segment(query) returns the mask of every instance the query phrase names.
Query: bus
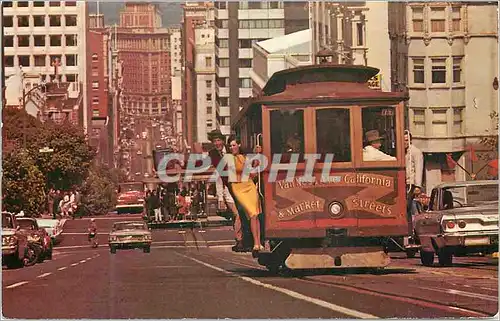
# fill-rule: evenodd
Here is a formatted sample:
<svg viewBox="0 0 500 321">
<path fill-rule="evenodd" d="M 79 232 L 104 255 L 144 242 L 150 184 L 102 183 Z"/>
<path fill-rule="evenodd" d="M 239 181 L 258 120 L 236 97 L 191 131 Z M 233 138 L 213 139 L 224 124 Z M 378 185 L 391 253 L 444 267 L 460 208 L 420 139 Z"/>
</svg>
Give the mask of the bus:
<svg viewBox="0 0 500 321">
<path fill-rule="evenodd" d="M 380 72 L 377 68 L 352 65 L 337 65 L 326 63 L 288 69 L 274 73 L 264 87 L 260 96 L 252 99 L 237 115 L 233 127 L 243 149 L 252 150 L 256 144 L 261 146 L 263 155 L 269 160 L 268 165 L 259 172 L 259 184 L 264 218 L 263 235 L 267 249 L 256 254 L 259 263 L 273 271 L 285 269 L 348 268 L 383 268 L 391 262 L 386 247 L 389 238 L 407 237 L 409 233 L 406 205 L 404 132 L 404 103 L 409 97 L 403 92 L 385 92 L 370 88 L 369 81 Z M 280 170 L 275 177 L 270 167 L 277 162 L 282 166 L 296 162 L 292 179 L 288 178 L 286 170 Z M 312 175 L 314 180 L 306 182 L 300 178 Z"/>
</svg>

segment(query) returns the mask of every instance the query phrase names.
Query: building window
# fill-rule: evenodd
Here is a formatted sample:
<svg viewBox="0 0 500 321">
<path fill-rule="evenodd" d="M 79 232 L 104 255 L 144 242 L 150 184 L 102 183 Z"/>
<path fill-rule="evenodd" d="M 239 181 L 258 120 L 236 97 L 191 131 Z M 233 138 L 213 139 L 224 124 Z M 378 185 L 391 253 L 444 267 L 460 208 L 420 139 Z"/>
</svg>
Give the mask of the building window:
<svg viewBox="0 0 500 321">
<path fill-rule="evenodd" d="M 417 135 L 424 135 L 425 133 L 425 109 L 414 109 L 413 112 L 413 123 L 414 127 L 413 129 L 413 133 Z"/>
<path fill-rule="evenodd" d="M 208 106 L 207 109 L 207 115 L 212 115 L 213 110 L 212 112 L 212 106 Z"/>
<path fill-rule="evenodd" d="M 41 27 L 45 26 L 45 16 L 43 15 L 35 15 L 37 16 L 33 16 L 34 26 L 37 27 Z"/>
<path fill-rule="evenodd" d="M 205 57 L 205 66 L 208 67 L 212 67 L 212 57 Z"/>
<path fill-rule="evenodd" d="M 229 87 L 229 78 L 227 77 L 218 77 L 217 80 L 216 80 L 219 87 Z"/>
<path fill-rule="evenodd" d="M 66 15 L 65 18 L 65 26 L 77 26 L 77 16 L 75 15 Z"/>
<path fill-rule="evenodd" d="M 212 94 L 206 94 L 206 101 L 211 102 L 212 100 Z"/>
<path fill-rule="evenodd" d="M 30 45 L 30 36 L 18 36 L 18 46 L 21 47 L 29 47 Z"/>
<path fill-rule="evenodd" d="M 28 67 L 30 66 L 30 56 L 28 55 L 21 55 L 23 56 L 18 56 L 18 58 L 19 66 Z"/>
<path fill-rule="evenodd" d="M 18 1 L 18 2 L 17 6 L 20 7 L 28 7 L 29 5 L 28 1 Z"/>
<path fill-rule="evenodd" d="M 229 46 L 229 40 L 227 39 L 219 39 L 215 42 L 217 42 L 217 46 L 220 48 L 228 48 Z"/>
<path fill-rule="evenodd" d="M 12 36 L 5 36 L 4 39 L 4 46 L 7 47 L 13 47 L 14 45 L 14 39 L 13 41 L 14 37 Z"/>
<path fill-rule="evenodd" d="M 3 16 L 3 23 L 4 27 L 13 27 L 13 17 L 11 16 Z M 4 5 L 5 7 L 5 4 Z"/>
<path fill-rule="evenodd" d="M 100 112 L 99 109 L 93 109 L 93 117 L 98 117 L 100 116 Z"/>
<path fill-rule="evenodd" d="M 448 134 L 447 109 L 442 108 L 444 109 L 436 109 L 432 110 L 433 117 L 432 120 L 432 128 L 433 130 L 432 135 L 435 136 L 447 136 Z"/>
<path fill-rule="evenodd" d="M 35 62 L 35 66 L 42 67 L 42 66 L 46 66 L 46 55 L 36 55 L 34 56 Z"/>
<path fill-rule="evenodd" d="M 445 9 L 446 8 L 443 7 L 439 8 L 431 8 L 431 32 L 444 32 L 445 30 L 446 21 L 445 16 Z"/>
<path fill-rule="evenodd" d="M 223 9 L 223 10 L 227 9 L 227 2 L 223 1 L 215 1 L 215 7 L 218 9 Z"/>
<path fill-rule="evenodd" d="M 460 7 L 452 7 L 452 31 L 457 32 L 461 31 L 461 18 Z"/>
<path fill-rule="evenodd" d="M 76 66 L 77 64 L 77 55 L 66 55 L 66 66 Z"/>
<path fill-rule="evenodd" d="M 461 66 L 462 64 L 462 57 L 454 57 L 453 60 L 453 83 L 461 83 L 461 82 L 462 76 L 461 78 L 462 70 Z"/>
<path fill-rule="evenodd" d="M 212 87 L 212 80 L 207 80 L 206 83 L 206 87 L 207 89 L 211 89 Z"/>
<path fill-rule="evenodd" d="M 99 75 L 99 71 L 97 66 L 92 66 L 92 77 L 98 77 Z"/>
<path fill-rule="evenodd" d="M 8 67 L 14 67 L 14 56 L 5 56 L 5 66 Z"/>
<path fill-rule="evenodd" d="M 364 44 L 364 28 L 363 23 L 358 23 L 356 24 L 357 30 L 357 45 L 359 46 L 363 46 Z"/>
<path fill-rule="evenodd" d="M 412 59 L 413 63 L 413 82 L 417 84 L 421 84 L 425 83 L 425 76 L 424 63 L 424 59 L 422 58 L 414 58 Z"/>
<path fill-rule="evenodd" d="M 92 88 L 94 89 L 98 89 L 99 87 L 99 81 L 93 81 L 92 84 Z"/>
<path fill-rule="evenodd" d="M 92 104 L 96 105 L 99 104 L 99 98 L 98 96 L 94 96 L 93 98 L 92 96 Z"/>
<path fill-rule="evenodd" d="M 70 6 L 76 6 L 76 1 L 65 1 L 65 6 L 69 7 Z"/>
<path fill-rule="evenodd" d="M 58 62 L 59 66 L 61 63 L 61 55 L 50 55 L 50 59 L 51 65 L 52 67 L 54 63 Z"/>
<path fill-rule="evenodd" d="M 453 134 L 462 134 L 463 112 L 463 107 L 457 107 L 453 108 Z"/>
<path fill-rule="evenodd" d="M 49 20 L 51 28 L 52 27 L 57 26 L 61 26 L 61 16 L 57 15 L 51 15 L 50 17 L 49 15 Z"/>
<path fill-rule="evenodd" d="M 51 7 L 59 7 L 60 5 L 60 1 L 50 1 L 49 4 Z"/>
<path fill-rule="evenodd" d="M 230 117 L 228 116 L 224 116 L 226 117 L 221 117 L 221 125 L 225 126 L 229 126 L 230 124 Z"/>
<path fill-rule="evenodd" d="M 66 46 L 77 46 L 77 36 L 75 35 L 66 35 L 65 38 L 66 42 Z"/>
<path fill-rule="evenodd" d="M 97 62 L 99 59 L 98 54 L 94 53 L 93 55 L 92 53 L 92 62 Z"/>
<path fill-rule="evenodd" d="M 219 100 L 219 105 L 222 106 L 229 106 L 229 98 L 227 97 L 220 97 Z"/>
<path fill-rule="evenodd" d="M 439 84 L 446 83 L 446 59 L 440 59 L 432 59 L 432 83 L 435 84 Z"/>
<path fill-rule="evenodd" d="M 216 22 L 216 27 L 222 29 L 227 29 L 228 27 L 228 20 L 226 19 L 217 19 Z"/>
<path fill-rule="evenodd" d="M 50 35 L 50 46 L 56 47 L 61 46 L 61 36 L 59 35 Z"/>
<path fill-rule="evenodd" d="M 44 7 L 45 5 L 45 1 L 34 1 L 33 4 L 34 7 Z"/>
<path fill-rule="evenodd" d="M 67 74 L 66 77 L 66 81 L 69 82 L 76 82 L 77 76 L 74 74 Z"/>
<path fill-rule="evenodd" d="M 239 87 L 242 88 L 252 88 L 252 82 L 251 78 L 240 78 L 239 81 Z"/>
<path fill-rule="evenodd" d="M 29 27 L 29 16 L 17 16 L 18 26 L 19 27 Z"/>
<path fill-rule="evenodd" d="M 37 47 L 41 47 L 45 46 L 46 35 L 35 35 L 34 38 L 34 45 Z"/>
<path fill-rule="evenodd" d="M 252 66 L 252 59 L 239 59 L 239 67 L 242 68 L 251 68 Z"/>
<path fill-rule="evenodd" d="M 12 1 L 2 1 L 3 6 L 4 8 L 8 8 L 12 7 Z"/>
<path fill-rule="evenodd" d="M 229 67 L 229 59 L 227 58 L 220 58 L 219 61 L 219 67 Z"/>
<path fill-rule="evenodd" d="M 252 48 L 252 45 L 253 43 L 251 39 L 240 39 L 239 42 L 239 48 Z"/>
</svg>

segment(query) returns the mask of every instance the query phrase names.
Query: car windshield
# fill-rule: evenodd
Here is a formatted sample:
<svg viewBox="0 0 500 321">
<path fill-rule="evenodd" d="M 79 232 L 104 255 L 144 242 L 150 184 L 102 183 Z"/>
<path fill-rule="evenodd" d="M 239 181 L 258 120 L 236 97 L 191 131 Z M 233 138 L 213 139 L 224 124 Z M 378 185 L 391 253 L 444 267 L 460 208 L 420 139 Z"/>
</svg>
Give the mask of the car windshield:
<svg viewBox="0 0 500 321">
<path fill-rule="evenodd" d="M 4 215 L 6 214 L 2 215 L 2 228 L 12 228 L 14 227 L 13 222 L 13 220 L 11 216 L 9 215 Z"/>
<path fill-rule="evenodd" d="M 37 220 L 37 223 L 39 227 L 46 228 L 51 228 L 55 227 L 58 223 L 58 221 L 56 220 Z"/>
<path fill-rule="evenodd" d="M 123 193 L 133 191 L 143 191 L 143 187 L 142 183 L 137 183 L 139 184 L 128 184 L 120 185 L 120 192 Z"/>
<path fill-rule="evenodd" d="M 135 223 L 116 223 L 114 226 L 114 230 L 133 230 L 137 229 L 142 230 L 147 230 L 147 228 L 145 224 L 143 223 L 137 222 Z"/>
<path fill-rule="evenodd" d="M 450 187 L 445 189 L 443 193 L 443 208 L 449 208 L 466 207 L 475 206 L 492 203 L 498 203 L 499 196 L 498 193 L 498 184 L 489 184 L 487 185 L 474 185 L 463 187 Z M 447 206 L 447 203 L 454 204 L 451 206 Z"/>
<path fill-rule="evenodd" d="M 31 220 L 21 219 L 17 219 L 18 223 L 21 229 L 27 230 L 31 230 L 34 229 L 34 224 Z"/>
</svg>

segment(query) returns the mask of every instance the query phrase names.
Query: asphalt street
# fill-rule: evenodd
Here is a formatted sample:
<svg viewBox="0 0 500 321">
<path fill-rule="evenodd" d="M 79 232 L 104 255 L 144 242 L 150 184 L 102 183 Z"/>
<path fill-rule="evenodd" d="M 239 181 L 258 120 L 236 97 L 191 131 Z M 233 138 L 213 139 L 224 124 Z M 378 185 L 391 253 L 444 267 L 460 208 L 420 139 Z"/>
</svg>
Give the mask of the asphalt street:
<svg viewBox="0 0 500 321">
<path fill-rule="evenodd" d="M 105 242 L 110 228 L 116 217 L 105 217 L 97 220 L 102 245 L 96 249 L 91 249 L 85 238 L 88 219 L 68 221 L 65 226 L 64 240 L 55 248 L 53 260 L 16 270 L 2 270 L 3 316 L 10 318 L 262 318 L 405 318 L 483 317 L 496 315 L 498 308 L 498 262 L 488 257 L 470 257 L 456 258 L 454 267 L 422 267 L 419 258 L 408 259 L 401 253 L 393 253 L 390 267 L 378 273 L 358 270 L 306 271 L 276 276 L 257 264 L 250 254 L 231 253 L 232 231 L 227 227 L 187 230 L 153 230 L 153 246 L 149 254 L 136 250 L 123 250 L 112 256 Z M 119 218 L 140 220 L 136 216 Z"/>
</svg>

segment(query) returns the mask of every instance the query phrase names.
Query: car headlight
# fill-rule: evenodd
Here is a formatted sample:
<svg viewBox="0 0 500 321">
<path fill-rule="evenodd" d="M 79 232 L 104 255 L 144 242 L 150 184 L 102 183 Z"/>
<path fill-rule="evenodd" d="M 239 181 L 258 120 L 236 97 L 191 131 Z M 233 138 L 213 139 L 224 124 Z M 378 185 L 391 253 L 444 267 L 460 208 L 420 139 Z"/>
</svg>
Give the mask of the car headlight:
<svg viewBox="0 0 500 321">
<path fill-rule="evenodd" d="M 3 236 L 2 239 L 2 243 L 3 247 L 5 244 L 6 246 L 15 245 L 17 242 L 17 237 L 13 236 Z"/>
<path fill-rule="evenodd" d="M 110 236 L 109 239 L 110 242 L 114 242 L 118 240 L 119 239 L 115 236 Z"/>
<path fill-rule="evenodd" d="M 151 235 L 145 235 L 144 239 L 147 241 L 151 241 L 152 239 Z"/>
</svg>

